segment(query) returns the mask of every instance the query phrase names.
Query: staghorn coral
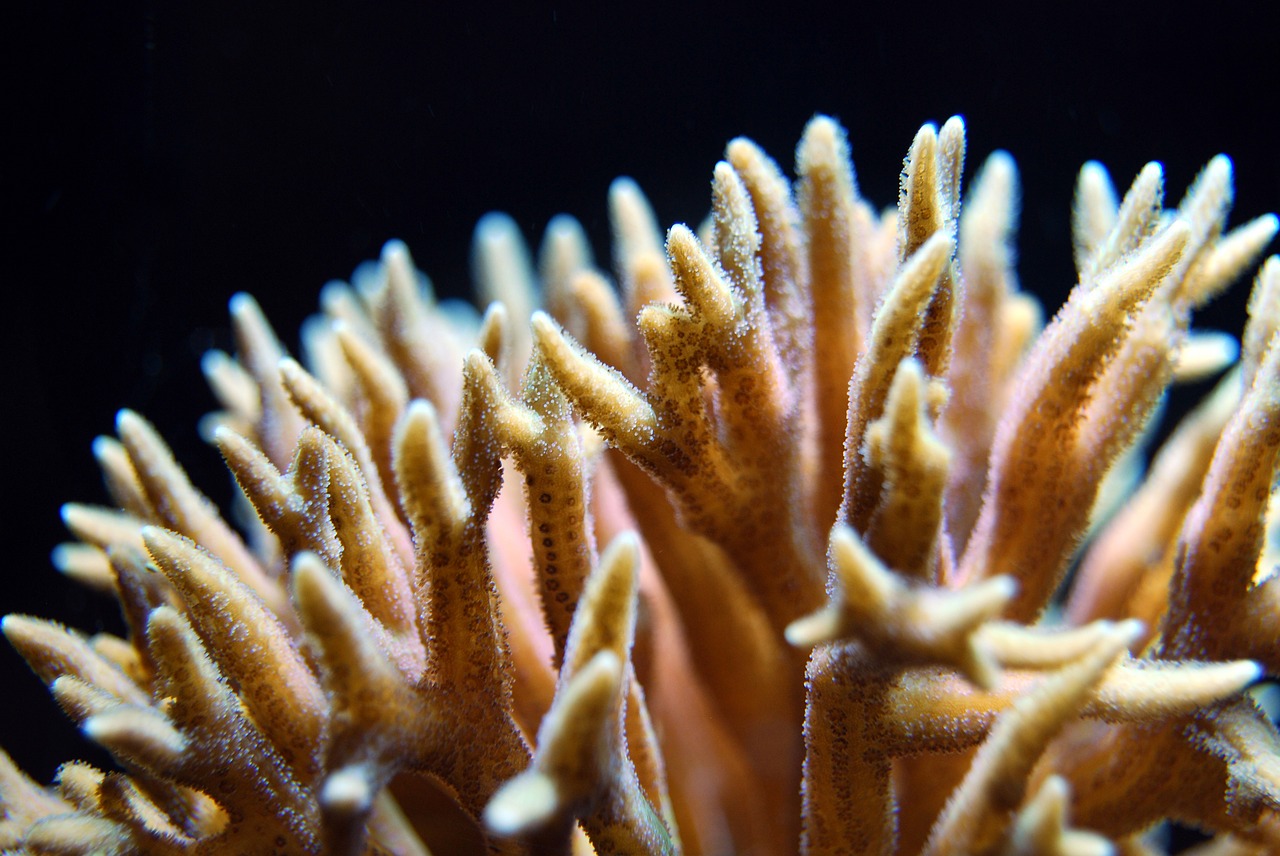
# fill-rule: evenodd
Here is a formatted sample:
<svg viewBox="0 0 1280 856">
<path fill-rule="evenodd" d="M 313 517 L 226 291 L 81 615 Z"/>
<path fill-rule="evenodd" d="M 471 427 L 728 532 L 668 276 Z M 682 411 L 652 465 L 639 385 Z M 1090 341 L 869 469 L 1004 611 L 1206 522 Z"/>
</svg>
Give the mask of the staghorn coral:
<svg viewBox="0 0 1280 856">
<path fill-rule="evenodd" d="M 242 492 L 236 529 L 200 494 L 145 419 L 127 411 L 95 449 L 114 508 L 67 505 L 63 518 L 79 542 L 56 553 L 61 571 L 120 599 L 130 637 L 86 636 L 42 619 L 9 615 L 3 630 L 85 734 L 117 758 L 119 772 L 69 762 L 42 788 L 0 756 L 1 846 L 13 853 L 785 853 L 1072 854 L 1160 852 L 1149 832 L 1166 819 L 1211 831 L 1213 852 L 1266 853 L 1280 846 L 1280 738 L 1247 688 L 1280 667 L 1273 491 L 1280 448 L 1280 260 L 1267 260 L 1257 277 L 1238 364 L 1172 434 L 1143 475 L 1140 453 L 1168 385 L 1231 363 L 1222 335 L 1191 332 L 1190 315 L 1254 263 L 1278 228 L 1270 215 L 1224 233 L 1232 180 L 1227 158 L 1212 159 L 1176 210 L 1164 210 L 1160 166 L 1148 164 L 1121 201 L 1099 164 L 1081 170 L 1073 223 L 1079 285 L 1043 331 L 1035 301 L 1017 290 L 1011 264 L 1017 177 L 1008 155 L 991 155 L 960 206 L 965 129 L 959 119 L 920 129 L 905 163 L 898 209 L 878 215 L 857 193 L 842 129 L 819 116 L 799 144 L 795 187 L 753 143 L 735 139 L 713 174 L 712 218 L 699 234 L 677 225 L 663 239 L 638 188 L 619 180 L 610 193 L 620 297 L 593 265 L 580 226 L 566 217 L 549 226 L 536 276 L 514 225 L 494 215 L 475 237 L 484 318 L 439 304 L 398 242 L 349 286 L 326 289 L 323 315 L 303 331 L 307 368 L 289 358 L 250 297 L 231 301 L 239 354 L 210 353 L 204 369 L 223 408 L 204 423 Z"/>
</svg>

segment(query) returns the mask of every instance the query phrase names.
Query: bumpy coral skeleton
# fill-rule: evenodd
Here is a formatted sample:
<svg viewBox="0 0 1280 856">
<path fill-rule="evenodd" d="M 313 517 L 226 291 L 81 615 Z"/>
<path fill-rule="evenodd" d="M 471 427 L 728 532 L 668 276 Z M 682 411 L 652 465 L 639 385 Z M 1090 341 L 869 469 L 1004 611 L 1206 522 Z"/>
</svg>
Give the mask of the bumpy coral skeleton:
<svg viewBox="0 0 1280 856">
<path fill-rule="evenodd" d="M 663 239 L 638 188 L 621 179 L 610 192 L 619 296 L 593 265 L 581 227 L 566 217 L 551 223 L 536 274 L 512 222 L 492 215 L 477 229 L 476 270 L 488 308 L 482 319 L 437 301 L 397 242 L 354 283 L 325 290 L 323 315 L 304 329 L 307 369 L 288 357 L 250 297 L 231 301 L 239 355 L 210 354 L 204 368 L 224 409 L 204 423 L 243 493 L 237 530 L 198 492 L 147 421 L 128 411 L 95 447 L 114 508 L 67 505 L 63 517 L 78 541 L 55 554 L 61 571 L 120 599 L 130 637 L 84 636 L 47 620 L 9 615 L 3 630 L 85 734 L 116 757 L 119 771 L 68 762 L 46 789 L 0 758 L 1 844 L 8 853 L 336 853 L 1081 854 L 1161 852 L 1152 831 L 1167 819 L 1212 833 L 1204 853 L 1266 853 L 1280 848 L 1280 738 L 1248 688 L 1280 667 L 1274 488 L 1280 445 L 1280 260 L 1269 258 L 1257 277 L 1238 363 L 1141 471 L 1146 430 L 1170 383 L 1226 368 L 1235 345 L 1221 334 L 1190 332 L 1190 315 L 1256 262 L 1278 227 L 1270 215 L 1224 233 L 1232 180 L 1227 158 L 1212 159 L 1176 210 L 1163 209 L 1161 167 L 1148 164 L 1121 201 L 1099 164 L 1081 170 L 1073 225 L 1079 285 L 1043 331 L 1035 300 L 1017 290 L 1011 261 L 1018 178 L 1007 154 L 989 157 L 960 209 L 963 122 L 923 127 L 906 158 L 897 210 L 878 215 L 857 193 L 842 129 L 820 116 L 805 129 L 794 187 L 753 143 L 736 139 L 713 174 L 713 216 L 699 234 L 677 225 Z"/>
</svg>

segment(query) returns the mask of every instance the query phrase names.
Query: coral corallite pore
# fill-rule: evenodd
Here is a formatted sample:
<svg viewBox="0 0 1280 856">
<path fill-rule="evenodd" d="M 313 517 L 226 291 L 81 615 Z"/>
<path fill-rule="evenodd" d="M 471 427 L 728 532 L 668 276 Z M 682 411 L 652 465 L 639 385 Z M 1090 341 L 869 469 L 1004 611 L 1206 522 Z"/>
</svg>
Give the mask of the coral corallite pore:
<svg viewBox="0 0 1280 856">
<path fill-rule="evenodd" d="M 714 171 L 711 220 L 697 233 L 677 225 L 663 239 L 638 188 L 619 180 L 610 194 L 619 294 L 594 266 L 579 225 L 563 217 L 548 228 L 536 274 L 513 223 L 492 215 L 477 230 L 475 261 L 485 316 L 436 302 L 400 243 L 323 298 L 324 313 L 303 330 L 307 368 L 288 358 L 250 297 L 231 301 L 239 354 L 210 353 L 204 368 L 223 409 L 204 423 L 241 490 L 233 526 L 195 489 L 152 427 L 131 411 L 94 448 L 115 508 L 67 505 L 63 516 L 78 542 L 55 553 L 62 571 L 119 599 L 130 637 L 84 636 L 47 620 L 11 614 L 3 630 L 82 731 L 119 761 L 115 772 L 71 761 L 43 788 L 1 758 L 4 853 L 264 853 L 1155 854 L 1164 820 L 1207 830 L 1203 854 L 1280 853 L 1280 739 L 1249 687 L 1280 668 L 1275 483 L 1280 436 L 1280 259 L 1261 265 L 1236 363 L 1143 466 L 1149 425 L 1171 383 L 1227 368 L 1236 351 L 1226 334 L 1191 332 L 1190 314 L 1254 265 L 1278 228 L 1272 215 L 1223 231 L 1233 185 L 1229 159 L 1211 159 L 1177 208 L 1164 209 L 1160 165 L 1146 166 L 1120 201 L 1099 164 L 1082 168 L 1073 213 L 1078 286 L 1049 324 L 1011 271 L 1018 178 L 1007 154 L 991 155 L 959 204 L 965 133 L 960 119 L 922 128 L 908 151 L 897 209 L 877 214 L 857 193 L 842 129 L 819 116 L 799 143 L 794 184 L 751 142 L 736 139 Z"/>
</svg>

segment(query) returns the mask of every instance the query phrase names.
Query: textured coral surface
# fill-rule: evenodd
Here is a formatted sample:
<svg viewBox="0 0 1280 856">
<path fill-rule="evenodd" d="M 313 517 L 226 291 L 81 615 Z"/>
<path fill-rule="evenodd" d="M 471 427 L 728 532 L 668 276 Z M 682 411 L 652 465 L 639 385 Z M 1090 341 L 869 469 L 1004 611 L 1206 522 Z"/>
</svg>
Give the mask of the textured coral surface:
<svg viewBox="0 0 1280 856">
<path fill-rule="evenodd" d="M 1270 214 L 1227 231 L 1232 163 L 1214 157 L 1175 208 L 1165 209 L 1161 166 L 1149 163 L 1121 199 L 1099 163 L 1081 169 L 1072 219 L 1078 286 L 1048 323 L 1012 271 L 1019 180 L 1011 157 L 993 153 L 962 192 L 966 134 L 960 119 L 920 129 L 905 159 L 897 208 L 879 212 L 859 196 L 842 128 L 817 116 L 799 142 L 793 182 L 749 140 L 733 140 L 714 171 L 709 221 L 661 233 L 638 187 L 621 179 L 610 189 L 614 283 L 594 263 L 580 225 L 560 217 L 549 226 L 535 267 L 514 222 L 492 214 L 477 227 L 474 261 L 484 313 L 438 300 L 400 242 L 322 295 L 323 313 L 303 330 L 303 362 L 289 358 L 251 297 L 231 300 L 237 353 L 209 353 L 203 367 L 222 409 L 201 423 L 239 485 L 236 507 L 219 511 L 197 490 L 149 422 L 128 410 L 94 447 L 113 506 L 66 505 L 63 518 L 77 540 L 55 553 L 60 571 L 119 599 L 129 636 L 85 635 L 37 617 L 8 615 L 3 631 L 87 737 L 112 753 L 117 770 L 69 761 L 44 788 L 0 755 L 0 847 L 7 853 L 372 853 L 1043 854 L 1160 853 L 1167 820 L 1208 833 L 1202 853 L 1263 854 L 1280 849 L 1280 741 L 1254 684 L 1280 669 L 1273 493 L 1280 450 L 1280 260 L 1269 258 L 1256 276 L 1243 339 L 1191 329 L 1192 313 L 1253 268 L 1278 228 Z M 1151 431 L 1170 385 L 1222 374 L 1216 389 L 1152 451 Z"/>
</svg>

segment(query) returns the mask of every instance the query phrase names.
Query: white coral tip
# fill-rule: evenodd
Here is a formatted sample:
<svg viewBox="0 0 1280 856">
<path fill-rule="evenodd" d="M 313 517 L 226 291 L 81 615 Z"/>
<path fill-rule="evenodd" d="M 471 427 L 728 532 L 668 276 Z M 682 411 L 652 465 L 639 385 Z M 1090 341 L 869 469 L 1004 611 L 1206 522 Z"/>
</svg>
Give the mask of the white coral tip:
<svg viewBox="0 0 1280 856">
<path fill-rule="evenodd" d="M 329 775 L 324 784 L 321 795 L 321 803 L 326 810 L 344 814 L 359 814 L 367 811 L 371 808 L 374 796 L 368 770 L 362 766 L 347 766 Z"/>
<path fill-rule="evenodd" d="M 554 782 L 540 772 L 529 771 L 506 783 L 494 796 L 484 810 L 483 817 L 486 826 L 497 835 L 513 835 L 522 831 L 539 827 L 552 817 L 559 805 L 559 799 Z"/>
</svg>

